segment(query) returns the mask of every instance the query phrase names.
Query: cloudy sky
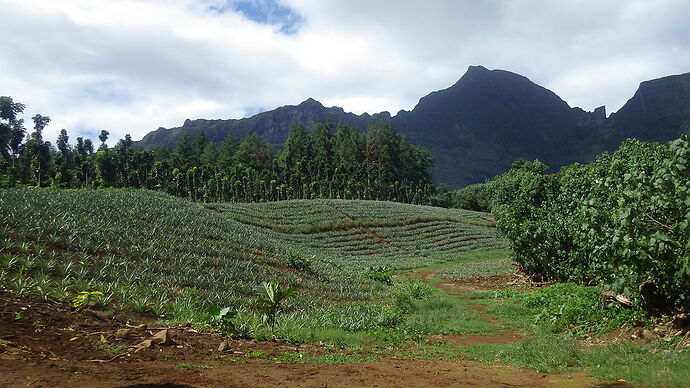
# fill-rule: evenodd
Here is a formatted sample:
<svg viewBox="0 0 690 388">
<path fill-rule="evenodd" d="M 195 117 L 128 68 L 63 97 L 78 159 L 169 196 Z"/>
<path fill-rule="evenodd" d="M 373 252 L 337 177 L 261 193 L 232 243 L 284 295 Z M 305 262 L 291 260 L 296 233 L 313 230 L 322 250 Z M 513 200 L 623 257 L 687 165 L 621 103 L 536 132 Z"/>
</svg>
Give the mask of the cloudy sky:
<svg viewBox="0 0 690 388">
<path fill-rule="evenodd" d="M 470 65 L 481 64 L 489 68 L 515 71 L 554 91 L 571 105 L 590 110 L 605 104 L 609 112 L 619 109 L 643 80 L 690 71 L 690 2 L 685 0 L 591 1 L 348 0 L 0 0 L 0 95 L 8 95 L 27 105 L 26 120 L 38 112 L 54 119 L 46 132 L 51 141 L 63 127 L 73 136 L 95 136 L 102 128 L 111 132 L 111 141 L 129 133 L 137 140 L 153 128 L 179 126 L 187 118 L 239 118 L 287 104 L 296 104 L 309 97 L 359 113 L 412 109 L 420 97 L 453 84 Z"/>
</svg>

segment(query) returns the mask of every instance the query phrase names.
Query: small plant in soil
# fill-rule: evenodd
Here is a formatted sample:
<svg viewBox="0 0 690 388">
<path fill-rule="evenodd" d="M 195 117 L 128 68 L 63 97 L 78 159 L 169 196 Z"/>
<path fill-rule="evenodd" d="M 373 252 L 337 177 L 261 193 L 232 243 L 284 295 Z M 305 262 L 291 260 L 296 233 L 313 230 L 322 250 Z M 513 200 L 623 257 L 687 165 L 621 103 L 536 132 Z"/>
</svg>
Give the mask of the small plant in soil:
<svg viewBox="0 0 690 388">
<path fill-rule="evenodd" d="M 96 303 L 98 297 L 104 295 L 99 291 L 82 291 L 72 300 L 72 304 L 74 308 L 81 309 L 87 306 L 92 302 Z"/>
<path fill-rule="evenodd" d="M 270 327 L 272 335 L 275 335 L 275 327 L 277 323 L 277 315 L 283 308 L 282 303 L 297 290 L 294 288 L 282 288 L 279 284 L 270 282 L 263 282 L 257 291 L 259 298 L 256 302 L 256 305 L 264 323 Z"/>
<path fill-rule="evenodd" d="M 216 328 L 222 332 L 226 334 L 236 334 L 237 332 L 236 326 L 232 320 L 236 315 L 236 311 L 231 311 L 230 307 L 221 308 L 217 306 L 213 306 L 209 308 L 209 315 L 208 322 L 212 327 Z"/>
</svg>

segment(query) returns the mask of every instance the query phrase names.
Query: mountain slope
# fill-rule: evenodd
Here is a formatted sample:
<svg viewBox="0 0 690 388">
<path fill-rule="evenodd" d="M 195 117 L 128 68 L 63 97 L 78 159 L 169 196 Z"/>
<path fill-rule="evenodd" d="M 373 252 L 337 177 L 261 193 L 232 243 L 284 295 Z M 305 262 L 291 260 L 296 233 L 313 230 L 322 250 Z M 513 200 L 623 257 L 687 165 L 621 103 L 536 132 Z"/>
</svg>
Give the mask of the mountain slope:
<svg viewBox="0 0 690 388">
<path fill-rule="evenodd" d="M 617 112 L 612 114 L 604 127 L 608 132 L 608 137 L 615 141 L 628 137 L 633 137 L 645 141 L 657 141 L 661 142 L 675 139 L 684 133 L 689 133 L 690 127 L 690 73 L 670 76 L 654 80 L 642 82 L 633 97 Z"/>
<path fill-rule="evenodd" d="M 572 155 L 571 146 L 572 140 L 586 138 L 593 133 L 599 120 L 595 114 L 571 107 L 554 93 L 533 83 L 525 77 L 510 72 L 499 70 L 490 71 L 480 66 L 470 68 L 456 84 L 447 89 L 433 93 L 421 99 L 415 108 L 409 112 L 402 111 L 393 118 L 393 125 L 413 142 L 429 148 L 436 161 L 434 176 L 437 181 L 463 185 L 481 181 L 509 168 L 512 162 L 519 157 L 530 159 L 538 158 L 548 163 L 557 164 L 576 160 L 578 156 Z"/>
<path fill-rule="evenodd" d="M 372 123 L 380 120 L 389 121 L 413 143 L 428 147 L 435 162 L 434 180 L 456 187 L 479 182 L 503 172 L 519 157 L 530 159 L 538 158 L 555 169 L 577 161 L 589 161 L 598 153 L 615 149 L 625 138 L 634 137 L 647 141 L 667 141 L 690 131 L 690 73 L 643 82 L 633 97 L 617 112 L 607 119 L 604 106 L 591 112 L 571 107 L 553 92 L 532 82 L 524 76 L 502 70 L 489 70 L 481 66 L 471 66 L 457 83 L 446 89 L 434 92 L 422 98 L 412 111 L 401 111 L 392 118 L 389 113 L 355 115 L 337 107 L 327 108 L 311 98 L 296 106 L 286 106 L 240 120 L 187 120 L 182 127 L 167 129 L 161 128 L 146 135 L 139 144 L 146 148 L 161 146 L 172 147 L 184 132 L 194 136 L 204 131 L 212 141 L 221 142 L 229 132 L 236 141 L 251 133 L 257 133 L 274 146 L 281 146 L 292 123 L 300 123 L 309 128 L 316 122 L 342 123 L 364 130 Z"/>
<path fill-rule="evenodd" d="M 217 120 L 198 119 L 194 120 L 186 120 L 183 126 L 170 129 L 161 128 L 146 135 L 139 143 L 143 148 L 150 148 L 159 146 L 173 147 L 182 135 L 186 133 L 193 137 L 204 131 L 211 141 L 218 143 L 222 142 L 228 133 L 232 133 L 235 142 L 252 133 L 257 133 L 267 142 L 275 146 L 282 145 L 292 124 L 299 123 L 310 129 L 317 122 L 326 122 L 341 123 L 361 129 L 365 129 L 371 123 L 379 119 L 390 120 L 390 116 L 387 112 L 376 114 L 372 116 L 368 114 L 358 115 L 346 112 L 342 108 L 334 107 L 326 108 L 319 102 L 310 98 L 295 106 L 284 106 L 243 119 Z"/>
</svg>

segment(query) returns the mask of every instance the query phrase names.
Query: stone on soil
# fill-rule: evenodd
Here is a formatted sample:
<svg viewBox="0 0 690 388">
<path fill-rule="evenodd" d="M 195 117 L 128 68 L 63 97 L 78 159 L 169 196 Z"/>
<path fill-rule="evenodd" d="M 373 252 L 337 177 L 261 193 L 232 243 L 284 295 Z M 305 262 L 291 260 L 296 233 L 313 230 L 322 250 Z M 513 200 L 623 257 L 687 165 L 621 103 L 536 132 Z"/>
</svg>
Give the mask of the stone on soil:
<svg viewBox="0 0 690 388">
<path fill-rule="evenodd" d="M 125 339 L 129 337 L 131 333 L 130 329 L 124 328 L 122 329 L 120 329 L 115 332 L 115 337 L 119 339 Z"/>
<path fill-rule="evenodd" d="M 175 344 L 171 337 L 168 329 L 163 329 L 155 334 L 152 338 L 152 341 L 160 345 L 171 345 Z"/>
</svg>

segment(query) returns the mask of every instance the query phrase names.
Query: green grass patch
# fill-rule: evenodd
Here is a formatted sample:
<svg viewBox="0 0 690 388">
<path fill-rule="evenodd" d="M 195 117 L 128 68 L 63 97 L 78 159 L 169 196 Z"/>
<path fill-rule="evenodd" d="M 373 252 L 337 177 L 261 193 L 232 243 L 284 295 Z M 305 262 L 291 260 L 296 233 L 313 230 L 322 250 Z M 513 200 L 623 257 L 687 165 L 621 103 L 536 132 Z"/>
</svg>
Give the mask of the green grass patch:
<svg viewBox="0 0 690 388">
<path fill-rule="evenodd" d="M 572 283 L 559 283 L 531 292 L 527 292 L 520 295 L 521 302 L 532 311 L 532 319 L 534 324 L 541 324 L 555 331 L 565 331 L 577 334 L 594 333 L 603 333 L 622 326 L 622 325 L 644 320 L 645 316 L 643 310 L 639 307 L 626 308 L 616 304 L 605 309 L 598 288 L 579 285 Z"/>
<path fill-rule="evenodd" d="M 174 366 L 181 368 L 192 369 L 211 369 L 214 367 L 209 365 L 204 364 L 184 363 L 179 363 Z"/>
<path fill-rule="evenodd" d="M 93 347 L 97 350 L 108 354 L 118 354 L 129 347 L 128 345 L 124 344 L 102 343 L 98 343 Z"/>
<path fill-rule="evenodd" d="M 575 337 L 544 331 L 537 331 L 527 339 L 511 345 L 474 345 L 463 348 L 464 353 L 480 361 L 489 362 L 496 360 L 506 363 L 547 373 L 561 373 L 573 370 L 582 370 L 596 377 L 608 380 L 623 379 L 636 386 L 653 387 L 684 387 L 690 379 L 690 354 L 686 351 L 658 351 L 649 346 L 637 345 L 626 341 L 588 347 L 583 347 Z"/>
<path fill-rule="evenodd" d="M 560 373 L 576 370 L 581 370 L 596 377 L 608 380 L 623 379 L 636 386 L 653 387 L 681 387 L 686 385 L 690 378 L 690 352 L 671 350 L 657 344 L 638 345 L 624 340 L 618 343 L 584 346 L 580 339 L 585 335 L 594 335 L 645 319 L 639 308 L 627 309 L 617 306 L 604 310 L 598 288 L 567 283 L 550 285 L 541 289 L 521 292 L 512 289 L 476 294 L 474 302 L 488 304 L 488 313 L 502 320 L 505 326 L 523 330 L 528 335 L 524 340 L 508 345 L 473 345 L 461 347 L 461 352 L 479 361 L 488 362 L 497 361 L 546 373 Z"/>
<path fill-rule="evenodd" d="M 599 289 L 591 286 L 585 286 L 572 283 L 558 283 L 535 290 L 519 291 L 514 288 L 508 288 L 497 291 L 467 294 L 476 303 L 482 303 L 490 306 L 489 312 L 496 317 L 510 322 L 521 327 L 533 326 L 554 332 L 564 332 L 581 336 L 589 334 L 602 334 L 622 326 L 646 321 L 645 312 L 638 306 L 627 308 L 616 304 L 605 308 Z"/>
<path fill-rule="evenodd" d="M 466 303 L 453 296 L 436 289 L 429 297 L 419 300 L 414 300 L 410 302 L 411 313 L 404 322 L 404 327 L 411 332 L 419 334 L 463 334 L 486 335 L 496 331 L 496 326 L 481 319 L 478 313 L 468 310 Z"/>
<path fill-rule="evenodd" d="M 448 269 L 468 264 L 479 263 L 487 261 L 498 261 L 513 262 L 509 260 L 510 250 L 502 249 L 477 248 L 470 250 L 450 255 L 437 252 L 429 254 L 429 257 L 434 257 L 438 258 L 438 262 L 412 268 L 411 269 L 417 270 L 422 269 L 440 269 L 437 274 L 442 273 L 447 267 Z M 410 272 L 409 268 L 404 270 L 392 271 L 398 275 Z"/>
</svg>

